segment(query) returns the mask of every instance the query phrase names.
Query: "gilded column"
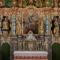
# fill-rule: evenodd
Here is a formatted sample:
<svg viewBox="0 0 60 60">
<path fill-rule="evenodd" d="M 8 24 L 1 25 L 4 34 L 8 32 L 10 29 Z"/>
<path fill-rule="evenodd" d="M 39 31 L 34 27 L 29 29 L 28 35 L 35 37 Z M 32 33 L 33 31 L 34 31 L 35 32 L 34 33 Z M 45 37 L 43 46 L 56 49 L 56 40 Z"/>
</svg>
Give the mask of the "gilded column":
<svg viewBox="0 0 60 60">
<path fill-rule="evenodd" d="M 45 17 L 44 26 L 45 35 L 49 35 L 50 33 L 50 22 L 48 21 L 48 17 L 49 16 Z"/>
<path fill-rule="evenodd" d="M 44 30 L 43 27 L 43 17 L 41 17 L 38 24 L 39 24 L 38 31 L 39 29 L 39 34 L 43 35 Z"/>
<path fill-rule="evenodd" d="M 11 19 L 11 23 L 12 23 L 11 29 L 12 35 L 16 35 L 16 16 L 14 14 Z"/>
</svg>

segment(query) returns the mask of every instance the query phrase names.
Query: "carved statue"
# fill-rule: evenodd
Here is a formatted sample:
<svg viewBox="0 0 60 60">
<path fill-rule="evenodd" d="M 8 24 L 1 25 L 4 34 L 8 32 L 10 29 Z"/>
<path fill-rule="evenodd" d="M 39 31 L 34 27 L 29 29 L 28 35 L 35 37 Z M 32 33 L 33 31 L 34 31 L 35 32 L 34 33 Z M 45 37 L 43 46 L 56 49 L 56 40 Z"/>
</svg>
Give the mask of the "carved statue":
<svg viewBox="0 0 60 60">
<path fill-rule="evenodd" d="M 55 23 L 54 25 L 55 20 L 52 20 L 52 25 L 51 29 L 53 36 L 54 34 Z"/>
<path fill-rule="evenodd" d="M 11 30 L 10 26 L 10 22 L 8 18 L 9 17 L 3 16 L 2 23 L 2 29 L 1 27 L 2 31 L 3 32 L 7 32 L 9 35 L 10 30 Z"/>
<path fill-rule="evenodd" d="M 52 21 L 52 25 L 51 30 L 53 35 L 60 35 L 58 34 L 59 32 L 58 20 L 57 16 L 54 16 L 53 20 Z"/>
</svg>

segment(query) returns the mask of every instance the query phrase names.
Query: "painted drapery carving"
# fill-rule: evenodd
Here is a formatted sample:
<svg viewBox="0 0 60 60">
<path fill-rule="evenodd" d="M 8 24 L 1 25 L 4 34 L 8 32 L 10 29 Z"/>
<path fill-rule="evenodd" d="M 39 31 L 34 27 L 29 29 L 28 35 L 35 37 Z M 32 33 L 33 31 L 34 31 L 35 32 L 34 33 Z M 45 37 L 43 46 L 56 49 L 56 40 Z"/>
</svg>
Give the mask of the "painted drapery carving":
<svg viewBox="0 0 60 60">
<path fill-rule="evenodd" d="M 16 33 L 16 16 L 14 15 L 11 17 L 12 21 L 11 19 L 12 27 L 11 25 L 12 29 L 11 30 L 13 35 L 17 34 Z"/>
<path fill-rule="evenodd" d="M 51 33 L 50 32 L 50 23 L 48 19 L 48 16 L 44 17 L 46 18 L 44 24 L 44 30 L 46 31 L 43 31 L 47 34 Z"/>
</svg>

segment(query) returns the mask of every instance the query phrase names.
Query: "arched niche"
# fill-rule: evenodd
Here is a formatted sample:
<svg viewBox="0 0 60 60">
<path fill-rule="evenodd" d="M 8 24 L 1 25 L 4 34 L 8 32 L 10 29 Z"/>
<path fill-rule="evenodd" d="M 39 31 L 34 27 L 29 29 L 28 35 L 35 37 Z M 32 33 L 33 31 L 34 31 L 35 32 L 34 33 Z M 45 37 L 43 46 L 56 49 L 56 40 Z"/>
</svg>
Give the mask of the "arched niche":
<svg viewBox="0 0 60 60">
<path fill-rule="evenodd" d="M 4 60 L 10 60 L 10 45 L 9 44 L 5 42 L 5 43 L 2 44 L 1 49 L 1 59 Z"/>
</svg>

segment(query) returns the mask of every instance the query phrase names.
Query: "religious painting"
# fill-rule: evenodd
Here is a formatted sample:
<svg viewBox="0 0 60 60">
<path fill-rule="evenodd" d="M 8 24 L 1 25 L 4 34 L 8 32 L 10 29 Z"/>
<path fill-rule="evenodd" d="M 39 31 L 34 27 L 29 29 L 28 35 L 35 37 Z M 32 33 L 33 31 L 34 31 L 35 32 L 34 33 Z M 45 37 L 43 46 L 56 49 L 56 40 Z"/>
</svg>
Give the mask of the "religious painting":
<svg viewBox="0 0 60 60">
<path fill-rule="evenodd" d="M 35 34 L 38 34 L 38 22 L 39 18 L 38 13 L 35 13 L 33 9 L 28 10 L 28 8 L 26 13 L 26 10 L 22 12 L 24 13 L 23 16 L 23 34 L 28 34 L 29 31 L 32 31 L 34 35 Z"/>
</svg>

